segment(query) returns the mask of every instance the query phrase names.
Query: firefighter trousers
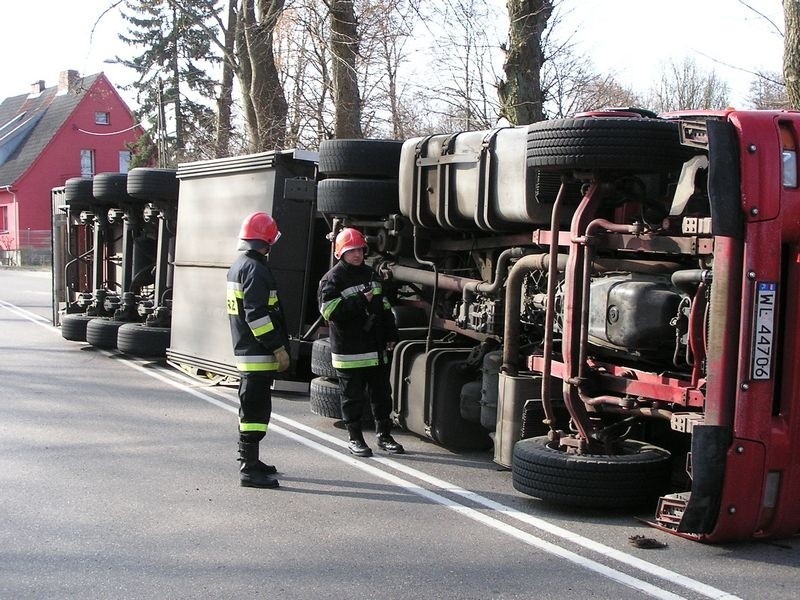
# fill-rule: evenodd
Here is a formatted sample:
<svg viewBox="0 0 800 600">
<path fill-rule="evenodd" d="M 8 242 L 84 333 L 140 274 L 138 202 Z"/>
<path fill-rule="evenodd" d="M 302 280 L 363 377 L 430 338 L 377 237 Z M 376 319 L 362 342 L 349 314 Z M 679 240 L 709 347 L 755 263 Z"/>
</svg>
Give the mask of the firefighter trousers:
<svg viewBox="0 0 800 600">
<path fill-rule="evenodd" d="M 380 365 L 379 366 L 345 369 L 337 369 L 341 406 L 342 417 L 345 424 L 360 424 L 367 402 L 371 403 L 373 415 L 376 421 L 382 421 L 389 418 L 392 407 L 389 365 Z"/>
<path fill-rule="evenodd" d="M 271 414 L 272 405 L 271 398 L 271 388 L 273 381 L 272 374 L 257 372 L 255 373 L 240 373 L 240 377 L 238 393 L 240 402 L 239 415 L 239 423 L 240 441 L 250 443 L 256 443 L 265 437 Z"/>
</svg>

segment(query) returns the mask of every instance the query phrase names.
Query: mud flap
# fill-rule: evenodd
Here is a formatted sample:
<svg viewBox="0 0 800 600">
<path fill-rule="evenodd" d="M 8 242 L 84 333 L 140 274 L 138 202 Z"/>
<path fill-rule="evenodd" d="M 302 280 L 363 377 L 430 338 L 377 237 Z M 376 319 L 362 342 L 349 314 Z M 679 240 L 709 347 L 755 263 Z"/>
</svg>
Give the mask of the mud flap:
<svg viewBox="0 0 800 600">
<path fill-rule="evenodd" d="M 692 490 L 689 500 L 677 529 L 678 533 L 706 534 L 712 532 L 717 523 L 726 467 L 726 455 L 731 443 L 731 432 L 728 427 L 704 425 L 695 425 L 692 432 L 691 460 Z"/>
</svg>

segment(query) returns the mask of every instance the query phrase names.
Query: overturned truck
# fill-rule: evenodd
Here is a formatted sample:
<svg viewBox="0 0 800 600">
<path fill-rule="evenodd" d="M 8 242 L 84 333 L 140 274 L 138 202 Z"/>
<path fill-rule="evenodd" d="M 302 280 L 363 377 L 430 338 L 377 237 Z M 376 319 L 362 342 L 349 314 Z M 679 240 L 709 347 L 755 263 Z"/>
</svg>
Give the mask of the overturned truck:
<svg viewBox="0 0 800 600">
<path fill-rule="evenodd" d="M 611 110 L 513 128 L 414 138 L 401 144 L 395 204 L 382 192 L 373 203 L 364 194 L 387 186 L 360 180 L 373 172 L 358 167 L 378 154 L 374 141 L 328 141 L 320 147 L 317 205 L 336 231 L 345 225 L 363 230 L 370 241 L 371 261 L 384 277 L 405 336 L 394 350 L 392 372 L 396 423 L 418 434 L 455 448 L 493 448 L 495 462 L 511 469 L 514 487 L 522 493 L 564 505 L 613 508 L 658 502 L 653 525 L 706 542 L 790 536 L 800 531 L 800 392 L 797 326 L 800 308 L 800 193 L 796 166 L 800 115 L 786 112 L 724 112 L 657 115 L 641 110 Z"/>
<path fill-rule="evenodd" d="M 235 377 L 224 299 L 225 272 L 237 254 L 233 246 L 240 221 L 253 210 L 269 210 L 279 222 L 283 236 L 271 255 L 292 336 L 293 370 L 283 389 L 310 389 L 311 411 L 337 417 L 336 385 L 325 325 L 316 309 L 316 283 L 331 264 L 331 241 L 343 226 L 363 230 L 370 246 L 368 259 L 381 274 L 402 336 L 391 359 L 395 424 L 450 448 L 493 451 L 493 461 L 512 471 L 513 486 L 523 494 L 562 505 L 602 508 L 656 507 L 653 526 L 703 542 L 786 537 L 800 532 L 800 268 L 800 195 L 797 152 L 800 113 L 723 111 L 659 115 L 637 109 L 598 111 L 523 127 L 427 136 L 406 140 L 327 140 L 316 153 L 284 151 L 180 165 L 176 233 L 162 262 L 170 271 L 168 299 L 171 327 L 167 361 L 199 372 Z M 97 274 L 81 298 L 88 302 L 100 279 Z M 86 263 L 87 249 L 76 248 L 74 262 Z"/>
</svg>

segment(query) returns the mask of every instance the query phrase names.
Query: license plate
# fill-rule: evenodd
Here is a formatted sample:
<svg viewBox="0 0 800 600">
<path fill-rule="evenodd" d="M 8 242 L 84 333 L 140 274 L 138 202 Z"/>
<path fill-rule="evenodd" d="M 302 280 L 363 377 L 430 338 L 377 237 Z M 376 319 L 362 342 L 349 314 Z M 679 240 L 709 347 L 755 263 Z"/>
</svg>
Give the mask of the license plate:
<svg viewBox="0 0 800 600">
<path fill-rule="evenodd" d="M 753 348 L 751 371 L 751 379 L 756 380 L 766 380 L 772 377 L 773 348 L 777 291 L 777 283 L 771 282 L 758 282 L 757 286 L 754 313 Z"/>
</svg>

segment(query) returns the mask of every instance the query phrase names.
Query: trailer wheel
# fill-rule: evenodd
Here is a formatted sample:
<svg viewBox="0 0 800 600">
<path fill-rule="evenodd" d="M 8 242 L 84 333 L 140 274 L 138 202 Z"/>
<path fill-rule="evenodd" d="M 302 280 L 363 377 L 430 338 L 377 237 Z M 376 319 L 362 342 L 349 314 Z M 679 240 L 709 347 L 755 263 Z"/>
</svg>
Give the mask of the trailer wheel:
<svg viewBox="0 0 800 600">
<path fill-rule="evenodd" d="M 311 362 L 311 372 L 315 375 L 327 378 L 336 378 L 337 374 L 335 369 L 332 364 L 330 342 L 329 338 L 322 338 L 314 341 L 312 345 Z"/>
<path fill-rule="evenodd" d="M 91 178 L 75 177 L 66 180 L 65 185 L 64 197 L 66 204 L 70 206 L 73 212 L 79 212 L 83 210 L 88 210 L 94 201 L 93 190 L 93 182 Z"/>
<path fill-rule="evenodd" d="M 124 321 L 116 321 L 110 318 L 104 317 L 95 317 L 88 322 L 86 328 L 86 341 L 93 346 L 103 349 L 115 349 L 117 346 L 117 336 L 118 330 L 124 323 Z"/>
<path fill-rule="evenodd" d="M 338 382 L 334 379 L 323 377 L 318 377 L 311 380 L 310 385 L 310 409 L 312 413 L 325 417 L 341 419 L 341 409 Z"/>
<path fill-rule="evenodd" d="M 552 446 L 547 437 L 543 436 L 521 440 L 515 444 L 512 465 L 513 487 L 523 493 L 546 501 L 572 506 L 606 508 L 628 508 L 641 506 L 654 500 L 665 491 L 670 479 L 670 453 L 663 449 L 635 441 L 624 441 L 621 453 L 616 455 L 580 455 L 568 454 Z"/>
<path fill-rule="evenodd" d="M 127 175 L 127 194 L 135 198 L 152 201 L 178 202 L 179 182 L 176 176 L 176 169 L 148 168 L 138 167 L 131 170 Z"/>
<path fill-rule="evenodd" d="M 107 172 L 95 175 L 93 181 L 93 194 L 96 199 L 111 203 L 122 202 L 129 202 L 133 200 L 127 193 L 127 174 Z"/>
<path fill-rule="evenodd" d="M 552 170 L 593 170 L 606 169 L 631 172 L 649 172 L 677 168 L 690 156 L 690 152 L 680 144 L 678 123 L 663 120 L 610 117 L 584 117 L 544 121 L 529 126 L 527 146 L 527 165 L 534 168 Z"/>
<path fill-rule="evenodd" d="M 367 140 L 335 139 L 322 141 L 319 148 L 318 170 L 323 175 L 337 177 L 362 177 L 374 179 L 398 179 L 400 159 L 403 142 L 395 140 Z"/>
<path fill-rule="evenodd" d="M 87 325 L 89 321 L 97 318 L 96 316 L 81 314 L 66 314 L 61 316 L 61 332 L 64 339 L 72 341 L 86 341 L 86 335 Z"/>
<path fill-rule="evenodd" d="M 385 216 L 399 212 L 398 180 L 352 179 L 333 179 L 320 180 L 317 191 L 317 207 L 319 212 L 333 214 L 345 214 L 355 216 Z"/>
<path fill-rule="evenodd" d="M 170 341 L 170 328 L 164 327 L 148 326 L 142 323 L 125 323 L 119 329 L 117 335 L 117 349 L 124 353 L 140 357 L 165 357 Z"/>
</svg>

